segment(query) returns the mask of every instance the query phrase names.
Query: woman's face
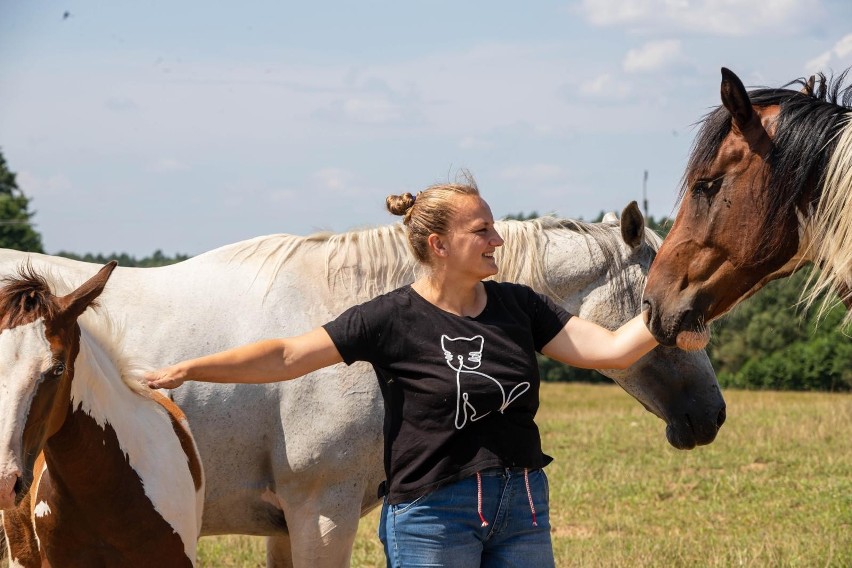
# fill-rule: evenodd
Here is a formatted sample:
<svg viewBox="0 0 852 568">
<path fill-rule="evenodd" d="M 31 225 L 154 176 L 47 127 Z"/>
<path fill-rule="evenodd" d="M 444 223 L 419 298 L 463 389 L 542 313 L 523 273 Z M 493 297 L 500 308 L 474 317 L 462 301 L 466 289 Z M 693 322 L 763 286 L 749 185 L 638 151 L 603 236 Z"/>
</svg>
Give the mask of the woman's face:
<svg viewBox="0 0 852 568">
<path fill-rule="evenodd" d="M 455 211 L 447 234 L 442 237 L 445 242 L 447 269 L 462 274 L 467 274 L 479 280 L 496 274 L 498 269 L 494 256 L 495 249 L 505 242 L 494 227 L 494 220 L 489 205 L 479 196 L 461 196 L 456 198 Z"/>
</svg>

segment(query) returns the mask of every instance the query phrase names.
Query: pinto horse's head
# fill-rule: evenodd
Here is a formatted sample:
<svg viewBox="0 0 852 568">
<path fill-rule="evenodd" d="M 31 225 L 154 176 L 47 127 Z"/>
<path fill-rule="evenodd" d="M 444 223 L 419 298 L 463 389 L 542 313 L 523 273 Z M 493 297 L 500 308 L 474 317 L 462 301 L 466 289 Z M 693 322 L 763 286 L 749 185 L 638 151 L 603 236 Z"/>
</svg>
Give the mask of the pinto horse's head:
<svg viewBox="0 0 852 568">
<path fill-rule="evenodd" d="M 799 223 L 811 213 L 837 117 L 846 110 L 825 101 L 825 87 L 821 81 L 818 95 L 814 93 L 813 82 L 802 82 L 804 89 L 762 89 L 748 93 L 736 75 L 723 67 L 721 87 L 722 106 L 708 114 L 694 144 L 683 180 L 682 201 L 676 219 L 650 270 L 643 300 L 647 310 L 648 327 L 661 344 L 692 350 L 704 348 L 709 340 L 708 323 L 763 287 L 770 280 L 791 274 L 801 263 L 803 246 Z"/>
<path fill-rule="evenodd" d="M 10 508 L 19 501 L 32 479 L 34 462 L 47 440 L 61 428 L 71 404 L 70 397 L 75 361 L 80 347 L 80 329 L 76 320 L 101 293 L 116 263 L 113 261 L 105 266 L 94 276 L 70 294 L 60 297 L 53 295 L 46 281 L 29 266 L 22 268 L 17 277 L 7 279 L 0 291 L 0 416 L 0 509 Z"/>
</svg>

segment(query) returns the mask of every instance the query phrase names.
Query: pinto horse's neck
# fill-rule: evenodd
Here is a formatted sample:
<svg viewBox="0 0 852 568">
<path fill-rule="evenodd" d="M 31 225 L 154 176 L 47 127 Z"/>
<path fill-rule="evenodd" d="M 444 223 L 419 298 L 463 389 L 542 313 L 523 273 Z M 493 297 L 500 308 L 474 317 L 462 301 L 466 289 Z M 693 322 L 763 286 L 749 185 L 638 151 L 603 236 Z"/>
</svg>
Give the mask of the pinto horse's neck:
<svg viewBox="0 0 852 568">
<path fill-rule="evenodd" d="M 50 534 L 51 557 L 68 559 L 67 565 L 92 565 L 112 557 L 114 565 L 143 565 L 159 557 L 186 560 L 175 565 L 189 566 L 194 559 L 189 546 L 197 537 L 189 521 L 196 511 L 175 510 L 179 492 L 195 492 L 197 488 L 167 486 L 159 481 L 158 470 L 175 466 L 175 456 L 187 457 L 175 434 L 168 412 L 161 405 L 134 392 L 124 384 L 118 370 L 106 352 L 83 330 L 81 334 L 80 352 L 75 362 L 70 404 L 65 420 L 58 432 L 47 440 L 44 449 L 46 471 L 36 472 L 32 504 L 39 534 Z"/>
</svg>

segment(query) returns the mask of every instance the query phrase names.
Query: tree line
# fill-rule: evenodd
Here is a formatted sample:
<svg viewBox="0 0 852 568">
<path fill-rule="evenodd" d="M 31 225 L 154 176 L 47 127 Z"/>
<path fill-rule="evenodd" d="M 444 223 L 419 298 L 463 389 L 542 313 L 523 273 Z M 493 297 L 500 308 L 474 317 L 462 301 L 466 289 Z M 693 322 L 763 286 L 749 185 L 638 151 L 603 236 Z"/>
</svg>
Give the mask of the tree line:
<svg viewBox="0 0 852 568">
<path fill-rule="evenodd" d="M 812 268 L 805 268 L 788 278 L 774 281 L 713 325 L 708 354 L 723 388 L 842 391 L 852 391 L 852 338 L 839 327 L 845 311 L 842 305 L 835 306 L 821 321 L 817 321 L 815 310 L 804 312 L 799 306 L 799 297 Z M 9 169 L 0 151 L 0 247 L 43 253 L 42 239 L 33 222 L 34 212 L 29 209 L 29 200 L 17 184 L 16 175 Z M 154 267 L 186 260 L 190 256 L 181 254 L 169 258 L 158 249 L 150 256 L 139 259 L 125 253 L 100 254 L 96 253 L 77 254 L 62 250 L 56 255 L 101 264 L 116 258 L 121 266 Z M 573 368 L 540 356 L 539 364 L 543 381 L 558 381 L 607 382 L 611 380 L 594 371 Z M 649 217 L 645 223 L 663 237 L 670 228 L 671 220 L 665 217 L 659 220 Z M 537 213 L 521 213 L 506 217 L 520 220 L 538 217 Z M 595 221 L 602 220 L 602 212 Z"/>
</svg>

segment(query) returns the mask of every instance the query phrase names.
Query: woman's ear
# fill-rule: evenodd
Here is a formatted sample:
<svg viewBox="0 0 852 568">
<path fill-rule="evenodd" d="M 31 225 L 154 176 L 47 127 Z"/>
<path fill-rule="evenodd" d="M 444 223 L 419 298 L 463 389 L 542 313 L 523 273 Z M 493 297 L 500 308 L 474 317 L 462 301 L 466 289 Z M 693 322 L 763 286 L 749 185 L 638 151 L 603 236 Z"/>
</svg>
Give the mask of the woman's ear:
<svg viewBox="0 0 852 568">
<path fill-rule="evenodd" d="M 429 235 L 427 241 L 430 249 L 436 256 L 441 257 L 446 257 L 448 253 L 443 240 L 442 240 L 441 236 L 435 233 Z"/>
</svg>

